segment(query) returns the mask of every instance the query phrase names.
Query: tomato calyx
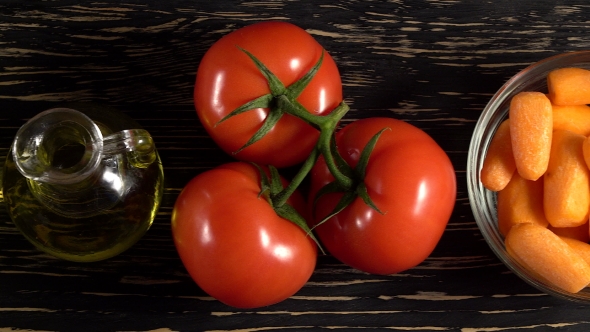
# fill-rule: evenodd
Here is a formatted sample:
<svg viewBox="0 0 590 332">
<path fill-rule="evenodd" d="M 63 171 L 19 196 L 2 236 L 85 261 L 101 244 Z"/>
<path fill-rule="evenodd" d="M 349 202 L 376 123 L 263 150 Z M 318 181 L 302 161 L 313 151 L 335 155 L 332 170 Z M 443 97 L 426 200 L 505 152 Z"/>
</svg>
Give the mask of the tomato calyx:
<svg viewBox="0 0 590 332">
<path fill-rule="evenodd" d="M 286 192 L 282 184 L 280 175 L 277 169 L 272 166 L 268 166 L 270 175 L 270 178 L 264 170 L 258 164 L 252 163 L 259 171 L 261 179 L 261 189 L 258 197 L 265 197 L 278 216 L 283 218 L 292 222 L 304 230 L 309 237 L 313 240 L 321 251 L 324 252 L 319 242 L 307 224 L 306 219 L 292 206 L 281 199 L 277 199 L 277 197 L 282 197 Z"/>
<path fill-rule="evenodd" d="M 237 47 L 243 52 L 252 60 L 258 69 L 268 82 L 270 93 L 259 97 L 240 106 L 221 119 L 216 125 L 217 125 L 234 116 L 253 109 L 260 108 L 265 108 L 270 110 L 262 125 L 252 137 L 241 147 L 232 154 L 236 154 L 264 137 L 269 132 L 285 113 L 290 113 L 284 107 L 285 103 L 279 103 L 278 100 L 287 98 L 290 108 L 299 108 L 298 115 L 307 117 L 303 112 L 313 116 L 296 100 L 313 78 L 321 66 L 324 56 L 323 52 L 316 63 L 304 76 L 288 87 L 285 86 L 276 75 L 271 72 L 261 61 L 247 50 Z M 303 119 L 304 120 L 313 125 L 313 123 Z"/>
<path fill-rule="evenodd" d="M 320 225 L 343 210 L 349 205 L 358 197 L 362 199 L 364 203 L 380 214 L 385 214 L 375 204 L 369 196 L 364 180 L 370 156 L 379 138 L 385 130 L 392 130 L 386 127 L 382 129 L 374 135 L 364 147 L 356 167 L 352 168 L 342 159 L 333 142 L 332 156 L 333 162 L 337 167 L 350 175 L 353 182 L 349 185 L 344 184 L 336 179 L 322 187 L 316 194 L 314 198 L 313 205 L 314 214 L 317 202 L 321 197 L 327 194 L 340 192 L 344 194 L 330 213 L 322 218 L 314 227 L 314 228 Z M 326 165 L 329 165 L 327 158 Z"/>
</svg>

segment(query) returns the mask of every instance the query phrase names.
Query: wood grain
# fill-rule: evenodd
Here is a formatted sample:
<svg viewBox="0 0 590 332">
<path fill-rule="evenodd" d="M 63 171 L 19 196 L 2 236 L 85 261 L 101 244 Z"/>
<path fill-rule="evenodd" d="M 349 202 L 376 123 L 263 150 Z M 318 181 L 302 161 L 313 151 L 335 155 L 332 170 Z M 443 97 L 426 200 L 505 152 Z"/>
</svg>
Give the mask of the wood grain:
<svg viewBox="0 0 590 332">
<path fill-rule="evenodd" d="M 3 160 L 17 129 L 34 114 L 63 102 L 94 102 L 116 107 L 129 114 L 153 134 L 166 171 L 166 189 L 161 209 L 151 230 L 134 248 L 108 261 L 79 265 L 54 259 L 35 250 L 18 232 L 2 208 L 0 215 L 0 331 L 153 331 L 398 330 L 478 331 L 567 329 L 583 331 L 590 328 L 586 307 L 542 294 L 513 275 L 492 253 L 476 227 L 467 196 L 465 168 L 471 131 L 488 100 L 507 79 L 531 63 L 559 53 L 590 48 L 586 3 L 582 1 L 448 1 L 444 0 L 342 1 L 116 1 L 84 2 L 68 0 L 42 1 L 0 1 L 0 156 Z M 262 20 L 286 20 L 305 28 L 331 53 L 340 68 L 347 102 L 353 107 L 343 123 L 366 117 L 381 116 L 401 118 L 427 131 L 447 151 L 457 171 L 458 195 L 455 210 L 442 240 L 432 256 L 415 269 L 391 276 L 369 275 L 347 267 L 329 256 L 321 256 L 312 278 L 298 294 L 280 304 L 256 310 L 237 310 L 211 299 L 194 284 L 180 262 L 170 236 L 171 207 L 182 187 L 198 173 L 232 159 L 215 146 L 199 123 L 192 105 L 193 82 L 200 58 L 212 43 L 233 29 Z"/>
</svg>

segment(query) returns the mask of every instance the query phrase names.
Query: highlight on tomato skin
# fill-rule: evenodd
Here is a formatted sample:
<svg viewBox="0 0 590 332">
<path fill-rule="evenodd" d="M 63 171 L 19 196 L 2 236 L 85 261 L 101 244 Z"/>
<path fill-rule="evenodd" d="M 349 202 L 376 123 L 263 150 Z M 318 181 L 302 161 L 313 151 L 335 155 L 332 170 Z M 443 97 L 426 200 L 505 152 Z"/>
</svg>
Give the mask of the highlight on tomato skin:
<svg viewBox="0 0 590 332">
<path fill-rule="evenodd" d="M 234 162 L 219 166 L 195 176 L 182 190 L 173 208 L 171 228 L 175 245 L 182 262 L 191 277 L 201 289 L 214 298 L 230 306 L 241 308 L 257 308 L 281 302 L 299 291 L 309 279 L 315 268 L 317 257 L 317 245 L 299 226 L 278 216 L 265 198 L 260 196 L 260 173 L 252 163 Z M 305 200 L 297 190 L 287 201 L 305 215 Z"/>
<path fill-rule="evenodd" d="M 319 70 L 297 99 L 310 113 L 321 115 L 329 113 L 343 100 L 340 74 L 334 60 L 312 36 L 301 28 L 286 22 L 262 22 L 246 26 L 227 34 L 211 46 L 202 59 L 197 70 L 194 91 L 194 105 L 200 121 L 210 136 L 222 150 L 238 159 L 282 168 L 300 163 L 309 155 L 320 133 L 301 119 L 288 115 L 283 116 L 264 138 L 235 154 L 258 130 L 268 115 L 268 109 L 258 108 L 242 113 L 220 123 L 218 122 L 234 110 L 250 101 L 269 93 L 268 82 L 248 56 L 241 50 L 246 50 L 255 56 L 274 73 L 285 86 L 289 86 L 298 80 L 313 67 L 323 54 L 323 61 Z"/>
<path fill-rule="evenodd" d="M 432 252 L 442 236 L 455 205 L 456 193 L 456 177 L 454 167 L 444 150 L 425 132 L 405 122 L 390 118 L 369 118 L 351 122 L 336 134 L 337 147 L 343 157 L 352 167 L 357 163 L 362 150 L 368 140 L 385 127 L 390 129 L 383 132 L 370 156 L 364 181 L 370 197 L 383 214 L 378 213 L 359 198 L 339 213 L 314 229 L 324 248 L 337 259 L 354 268 L 373 274 L 393 274 L 415 267 L 424 261 Z M 313 201 L 318 190 L 334 179 L 321 157 L 311 173 L 311 184 L 308 207 L 313 213 L 312 227 L 328 215 L 341 197 L 341 192 L 323 195 L 314 205 Z"/>
</svg>

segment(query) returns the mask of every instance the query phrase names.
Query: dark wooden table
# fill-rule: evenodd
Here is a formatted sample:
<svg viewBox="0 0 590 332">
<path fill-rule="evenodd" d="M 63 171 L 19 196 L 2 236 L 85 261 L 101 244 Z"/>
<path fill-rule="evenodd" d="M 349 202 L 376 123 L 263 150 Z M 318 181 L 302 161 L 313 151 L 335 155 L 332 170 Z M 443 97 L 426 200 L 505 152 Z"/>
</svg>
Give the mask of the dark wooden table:
<svg viewBox="0 0 590 332">
<path fill-rule="evenodd" d="M 40 253 L 21 236 L 2 209 L 0 216 L 0 331 L 174 331 L 375 330 L 450 330 L 479 331 L 567 329 L 583 331 L 590 329 L 589 308 L 543 294 L 517 278 L 492 254 L 477 228 L 467 198 L 465 169 L 468 145 L 474 125 L 491 95 L 511 76 L 533 62 L 558 53 L 590 48 L 589 7 L 587 1 L 409 1 L 295 1 L 118 1 L 108 0 L 89 2 L 66 0 L 40 1 L 1 0 L 0 5 L 0 156 L 3 161 L 18 127 L 35 114 L 61 102 L 92 102 L 117 107 L 137 120 L 154 135 L 166 172 L 166 188 L 163 204 L 152 228 L 133 248 L 110 260 L 87 264 L 65 262 Z M 308 30 L 335 57 L 341 71 L 346 99 L 352 108 L 345 121 L 378 115 L 403 119 L 427 131 L 447 151 L 456 169 L 459 190 L 455 209 L 444 236 L 432 256 L 415 269 L 391 276 L 370 275 L 349 268 L 329 256 L 322 256 L 309 282 L 294 296 L 279 304 L 255 310 L 239 310 L 222 304 L 207 296 L 188 276 L 173 246 L 170 228 L 171 207 L 182 187 L 197 173 L 231 160 L 207 136 L 196 117 L 191 98 L 196 69 L 205 50 L 225 33 L 260 20 L 287 20 Z"/>
</svg>

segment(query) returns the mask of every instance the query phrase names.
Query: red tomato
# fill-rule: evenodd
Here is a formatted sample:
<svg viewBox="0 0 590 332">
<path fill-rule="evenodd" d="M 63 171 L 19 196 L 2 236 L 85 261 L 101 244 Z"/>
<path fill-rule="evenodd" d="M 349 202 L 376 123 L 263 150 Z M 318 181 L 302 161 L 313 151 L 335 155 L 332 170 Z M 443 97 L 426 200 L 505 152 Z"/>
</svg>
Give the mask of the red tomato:
<svg viewBox="0 0 590 332">
<path fill-rule="evenodd" d="M 221 119 L 240 106 L 270 92 L 267 81 L 251 60 L 239 47 L 250 52 L 261 61 L 287 86 L 297 81 L 315 65 L 324 50 L 320 44 L 304 30 L 292 24 L 284 22 L 263 22 L 244 27 L 226 35 L 214 44 L 205 54 L 198 68 L 194 90 L 194 104 L 200 120 L 212 139 L 227 153 L 233 153 L 243 146 L 261 126 L 269 109 L 256 109 L 243 113 L 218 124 Z M 265 137 L 235 155 L 237 159 L 282 167 L 294 165 L 306 159 L 319 136 L 319 132 L 300 119 L 285 114 L 281 119 Z M 322 65 L 316 75 L 297 99 L 312 114 L 327 114 L 342 101 L 342 88 L 340 76 L 335 61 L 325 52 Z"/>
<path fill-rule="evenodd" d="M 187 184 L 177 199 L 172 213 L 172 233 L 177 250 L 184 265 L 195 282 L 208 294 L 224 303 L 235 307 L 246 308 L 260 307 L 280 302 L 297 292 L 307 281 L 315 268 L 317 253 L 315 242 L 297 225 L 278 216 L 264 197 L 259 197 L 260 187 L 260 177 L 258 169 L 249 163 L 237 162 L 223 165 L 198 175 Z M 289 203 L 300 211 L 305 211 L 305 202 L 300 193 L 295 191 Z"/>
<path fill-rule="evenodd" d="M 392 274 L 414 267 L 426 259 L 440 240 L 454 207 L 456 195 L 456 181 L 454 169 L 448 157 L 432 138 L 421 130 L 405 122 L 389 118 L 371 118 L 353 122 L 338 132 L 336 138 L 339 151 L 348 164 L 354 168 L 365 145 L 377 132 L 386 127 L 390 129 L 383 132 L 370 156 L 364 181 L 369 195 L 383 214 L 372 209 L 359 198 L 341 212 L 316 228 L 317 235 L 324 246 L 331 254 L 345 264 L 366 272 L 378 274 Z M 321 157 L 311 173 L 311 199 L 321 187 L 333 180 Z M 330 194 L 324 196 L 318 201 L 314 217 L 317 222 L 332 210 L 342 194 Z"/>
</svg>

